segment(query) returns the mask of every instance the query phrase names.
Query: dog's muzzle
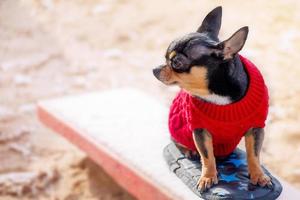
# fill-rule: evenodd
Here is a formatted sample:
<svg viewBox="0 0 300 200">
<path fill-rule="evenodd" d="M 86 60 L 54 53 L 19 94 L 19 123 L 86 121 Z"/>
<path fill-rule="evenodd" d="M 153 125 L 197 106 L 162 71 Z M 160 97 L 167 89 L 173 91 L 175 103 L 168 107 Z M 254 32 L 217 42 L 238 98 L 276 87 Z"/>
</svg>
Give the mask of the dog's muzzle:
<svg viewBox="0 0 300 200">
<path fill-rule="evenodd" d="M 164 66 L 165 65 L 162 65 L 158 66 L 159 67 L 153 69 L 153 74 L 159 81 L 160 79 L 160 75 L 161 71 Z"/>
</svg>

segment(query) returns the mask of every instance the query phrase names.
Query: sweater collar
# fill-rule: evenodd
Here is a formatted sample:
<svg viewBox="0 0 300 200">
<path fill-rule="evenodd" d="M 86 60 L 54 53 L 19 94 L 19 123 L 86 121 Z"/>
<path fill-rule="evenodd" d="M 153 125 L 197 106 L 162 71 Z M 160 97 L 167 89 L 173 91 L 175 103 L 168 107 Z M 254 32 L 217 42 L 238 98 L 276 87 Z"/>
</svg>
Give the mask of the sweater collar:
<svg viewBox="0 0 300 200">
<path fill-rule="evenodd" d="M 239 120 L 241 116 L 246 116 L 251 114 L 259 107 L 262 102 L 262 100 L 267 94 L 266 87 L 263 78 L 261 74 L 254 64 L 247 59 L 240 55 L 241 60 L 249 77 L 249 85 L 247 91 L 245 95 L 241 100 L 225 105 L 219 105 L 204 101 L 189 94 L 187 94 L 193 107 L 193 110 L 197 112 L 201 112 L 208 117 L 214 119 L 222 121 L 234 121 Z"/>
</svg>

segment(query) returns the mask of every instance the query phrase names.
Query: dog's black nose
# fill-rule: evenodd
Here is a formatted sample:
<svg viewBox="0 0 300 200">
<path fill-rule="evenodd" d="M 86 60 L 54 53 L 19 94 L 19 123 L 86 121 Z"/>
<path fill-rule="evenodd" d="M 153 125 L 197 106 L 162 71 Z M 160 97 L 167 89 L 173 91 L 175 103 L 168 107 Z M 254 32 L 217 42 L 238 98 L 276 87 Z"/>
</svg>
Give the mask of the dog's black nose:
<svg viewBox="0 0 300 200">
<path fill-rule="evenodd" d="M 159 75 L 161 70 L 161 68 L 157 67 L 159 68 L 154 68 L 153 71 L 154 76 L 158 79 L 159 79 Z"/>
</svg>

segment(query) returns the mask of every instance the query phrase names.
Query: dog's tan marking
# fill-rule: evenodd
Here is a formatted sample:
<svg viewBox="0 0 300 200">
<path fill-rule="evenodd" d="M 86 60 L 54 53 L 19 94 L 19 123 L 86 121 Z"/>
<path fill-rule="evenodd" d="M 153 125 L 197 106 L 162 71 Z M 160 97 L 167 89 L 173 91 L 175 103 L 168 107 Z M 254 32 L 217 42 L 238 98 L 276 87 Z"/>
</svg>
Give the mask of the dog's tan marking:
<svg viewBox="0 0 300 200">
<path fill-rule="evenodd" d="M 207 70 L 205 67 L 197 66 L 193 66 L 190 71 L 189 73 L 179 73 L 173 72 L 173 77 L 172 79 L 177 82 L 179 86 L 189 92 L 194 95 L 200 96 L 203 95 L 207 95 L 209 94 L 207 76 Z"/>
<path fill-rule="evenodd" d="M 172 51 L 169 55 L 168 58 L 171 59 L 175 56 L 176 56 L 176 51 Z"/>
<path fill-rule="evenodd" d="M 169 84 L 176 83 L 182 88 L 194 95 L 200 96 L 204 95 L 208 95 L 210 94 L 208 88 L 207 73 L 207 69 L 204 67 L 199 66 L 195 66 L 191 67 L 190 71 L 186 73 L 178 73 L 173 70 L 169 65 L 165 65 L 161 70 L 159 77 L 159 80 L 168 85 Z"/>
<path fill-rule="evenodd" d="M 255 144 L 255 140 L 253 134 L 251 134 L 252 130 L 250 130 L 246 133 L 245 138 L 245 143 L 247 155 L 248 168 L 250 176 L 251 183 L 255 185 L 258 184 L 263 187 L 266 185 L 270 187 L 272 185 L 270 177 L 265 174 L 262 169 L 260 164 L 259 155 L 260 154 L 256 155 L 254 148 Z"/>
<path fill-rule="evenodd" d="M 202 170 L 201 176 L 198 181 L 197 186 L 200 190 L 200 192 L 204 192 L 205 190 L 209 188 L 213 185 L 218 183 L 217 171 L 216 166 L 215 158 L 213 148 L 213 143 L 211 135 L 205 130 L 204 132 L 198 133 L 199 134 L 203 134 L 201 138 L 204 141 L 200 142 L 203 144 L 200 144 L 197 137 L 198 137 L 197 133 L 193 132 L 193 139 L 197 149 L 201 156 Z M 203 151 L 201 146 L 199 145 L 204 145 L 206 152 Z"/>
</svg>

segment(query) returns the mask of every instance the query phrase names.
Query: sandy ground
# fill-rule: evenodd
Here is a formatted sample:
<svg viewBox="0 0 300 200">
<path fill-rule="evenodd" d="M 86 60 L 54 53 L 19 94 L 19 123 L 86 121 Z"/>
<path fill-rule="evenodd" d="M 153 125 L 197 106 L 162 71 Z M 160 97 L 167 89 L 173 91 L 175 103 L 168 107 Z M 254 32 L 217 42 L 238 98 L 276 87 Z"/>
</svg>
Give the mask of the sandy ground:
<svg viewBox="0 0 300 200">
<path fill-rule="evenodd" d="M 263 148 L 262 159 L 264 164 L 280 177 L 300 188 L 300 127 L 299 123 L 300 97 L 300 70 L 298 56 L 300 49 L 300 3 L 296 0 L 260 1 L 256 0 L 244 2 L 242 6 L 240 1 L 228 0 L 223 2 L 208 0 L 149 1 L 133 0 L 79 0 L 73 1 L 51 0 L 27 0 L 22 1 L 0 0 L 0 7 L 0 199 L 63 199 L 67 200 L 80 199 L 134 199 L 105 174 L 102 169 L 91 161 L 78 149 L 40 124 L 35 115 L 35 105 L 38 100 L 65 95 L 123 87 L 136 87 L 154 96 L 167 106 L 178 89 L 164 86 L 154 79 L 150 70 L 162 62 L 165 49 L 173 38 L 195 30 L 206 13 L 216 6 L 222 4 L 224 11 L 221 38 L 225 39 L 242 26 L 250 25 L 250 35 L 242 53 L 247 56 L 259 66 L 269 86 L 271 94 L 271 105 L 266 140 Z"/>
</svg>

